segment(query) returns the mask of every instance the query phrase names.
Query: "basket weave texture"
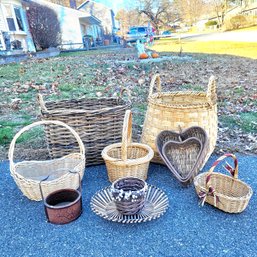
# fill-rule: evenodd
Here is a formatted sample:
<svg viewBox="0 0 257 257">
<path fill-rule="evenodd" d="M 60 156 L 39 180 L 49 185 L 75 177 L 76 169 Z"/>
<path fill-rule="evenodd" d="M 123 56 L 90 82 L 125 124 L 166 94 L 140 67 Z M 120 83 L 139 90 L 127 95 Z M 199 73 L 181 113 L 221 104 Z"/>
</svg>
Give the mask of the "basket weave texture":
<svg viewBox="0 0 257 257">
<path fill-rule="evenodd" d="M 120 98 L 78 99 L 65 100 L 48 102 L 44 102 L 42 95 L 38 95 L 38 100 L 41 110 L 42 120 L 60 120 L 76 130 L 86 147 L 86 157 L 88 166 L 104 163 L 100 153 L 104 147 L 108 145 L 121 140 L 123 119 L 126 109 L 130 109 L 130 102 L 126 102 Z M 67 146 L 74 143 L 74 139 L 70 134 L 68 130 L 57 125 L 54 129 L 45 128 L 49 150 L 51 158 L 56 158 L 72 152 Z"/>
<path fill-rule="evenodd" d="M 187 185 L 191 183 L 202 167 L 208 152 L 208 147 L 209 147 L 207 134 L 202 128 L 197 126 L 193 126 L 178 133 L 174 131 L 163 131 L 157 136 L 156 143 L 157 149 L 161 157 L 170 170 L 173 174 L 183 185 Z"/>
<path fill-rule="evenodd" d="M 14 137 L 10 145 L 9 151 L 10 171 L 12 176 L 18 187 L 27 198 L 38 201 L 43 199 L 40 192 L 40 181 L 49 176 L 49 180 L 42 183 L 42 187 L 46 195 L 48 195 L 54 191 L 66 188 L 77 189 L 79 186 L 77 179 L 74 179 L 74 175 L 67 171 L 72 170 L 79 173 L 81 178 L 83 178 L 85 166 L 85 149 L 82 141 L 76 131 L 64 123 L 59 121 L 39 121 L 25 127 L 18 132 Z M 79 146 L 79 153 L 72 153 L 56 159 L 40 161 L 23 161 L 15 163 L 13 161 L 15 144 L 18 138 L 25 132 L 32 128 L 40 125 L 53 126 L 61 126 L 68 130 L 71 134 L 76 139 Z"/>
<path fill-rule="evenodd" d="M 112 184 L 111 188 L 112 196 L 114 199 L 115 204 L 117 209 L 121 214 L 126 215 L 133 215 L 138 213 L 143 209 L 145 202 L 145 198 L 148 186 L 147 185 L 145 181 L 134 177 L 125 177 L 127 178 L 122 178 L 117 180 Z"/>
<path fill-rule="evenodd" d="M 213 165 L 209 171 L 204 173 L 200 174 L 194 178 L 194 183 L 196 191 L 200 199 L 201 199 L 202 205 L 206 202 L 221 210 L 225 212 L 232 213 L 240 213 L 246 208 L 253 193 L 253 192 L 250 186 L 238 179 L 238 161 L 235 155 L 231 154 L 225 154 L 215 161 Z M 227 163 L 225 168 L 231 173 L 232 177 L 222 174 L 218 173 L 214 173 L 215 167 L 223 160 L 228 157 L 232 157 L 234 160 L 234 169 Z"/>
<path fill-rule="evenodd" d="M 136 177 L 141 179 L 146 180 L 150 161 L 153 157 L 154 153 L 152 149 L 147 145 L 139 143 L 132 143 L 132 115 L 130 110 L 127 110 L 125 114 L 124 119 L 122 137 L 122 142 L 120 143 L 112 144 L 104 148 L 102 152 L 102 156 L 105 162 L 107 169 L 109 180 L 112 182 L 120 178 L 131 176 L 132 177 Z"/>
<path fill-rule="evenodd" d="M 194 126 L 200 126 L 205 130 L 209 139 L 209 150 L 203 166 L 213 151 L 214 150 L 217 138 L 217 106 L 216 85 L 214 76 L 210 76 L 207 92 L 180 91 L 176 92 L 162 92 L 160 76 L 158 74 L 153 76 L 150 86 L 148 100 L 148 106 L 143 127 L 142 136 L 142 143 L 148 144 L 154 150 L 155 154 L 152 162 L 163 163 L 163 162 L 156 148 L 155 143 L 156 138 L 159 133 L 164 130 L 170 130 L 179 131 L 179 128 L 185 129 Z M 155 82 L 157 85 L 157 92 L 153 93 Z"/>
</svg>

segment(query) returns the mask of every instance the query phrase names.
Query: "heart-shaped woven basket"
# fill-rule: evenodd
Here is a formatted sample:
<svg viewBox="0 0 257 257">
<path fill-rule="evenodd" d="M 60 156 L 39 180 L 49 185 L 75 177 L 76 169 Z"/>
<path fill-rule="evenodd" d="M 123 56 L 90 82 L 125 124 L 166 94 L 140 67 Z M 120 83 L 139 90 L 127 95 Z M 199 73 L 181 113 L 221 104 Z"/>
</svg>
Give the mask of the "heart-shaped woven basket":
<svg viewBox="0 0 257 257">
<path fill-rule="evenodd" d="M 157 148 L 160 155 L 163 160 L 170 170 L 174 175 L 181 183 L 185 185 L 190 184 L 203 166 L 204 165 L 206 156 L 208 152 L 208 138 L 206 133 L 204 129 L 198 126 L 194 126 L 185 130 L 180 133 L 173 131 L 163 131 L 157 136 L 156 143 Z"/>
</svg>

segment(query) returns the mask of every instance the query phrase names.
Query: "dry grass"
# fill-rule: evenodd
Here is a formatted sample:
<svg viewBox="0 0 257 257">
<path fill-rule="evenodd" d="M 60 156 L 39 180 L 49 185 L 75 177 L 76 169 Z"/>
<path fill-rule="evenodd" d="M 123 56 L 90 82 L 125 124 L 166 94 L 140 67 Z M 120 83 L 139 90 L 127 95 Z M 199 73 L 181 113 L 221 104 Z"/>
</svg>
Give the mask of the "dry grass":
<svg viewBox="0 0 257 257">
<path fill-rule="evenodd" d="M 193 41 L 183 40 L 180 41 L 176 39 L 162 39 L 157 41 L 153 48 L 155 50 L 159 52 L 179 52 L 182 47 L 182 52 L 191 53 L 216 54 L 225 54 L 256 59 L 257 59 L 257 43 L 238 42 L 222 41 L 197 42 Z"/>
</svg>

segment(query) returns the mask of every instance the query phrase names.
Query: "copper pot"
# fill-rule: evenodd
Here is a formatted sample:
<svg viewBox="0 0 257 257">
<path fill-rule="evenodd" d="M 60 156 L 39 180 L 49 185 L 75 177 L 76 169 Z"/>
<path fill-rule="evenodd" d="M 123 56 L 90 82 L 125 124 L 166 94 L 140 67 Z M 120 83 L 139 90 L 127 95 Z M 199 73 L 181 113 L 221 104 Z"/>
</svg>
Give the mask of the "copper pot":
<svg viewBox="0 0 257 257">
<path fill-rule="evenodd" d="M 71 222 L 77 219 L 81 215 L 82 211 L 82 202 L 81 185 L 81 181 L 80 176 L 78 172 L 76 172 L 79 176 L 79 190 L 71 189 L 63 189 L 55 191 L 51 193 L 45 198 L 44 198 L 42 190 L 41 183 L 42 182 L 48 179 L 48 177 L 40 182 L 40 190 L 44 204 L 45 213 L 47 218 L 48 222 L 55 224 L 66 224 Z"/>
</svg>

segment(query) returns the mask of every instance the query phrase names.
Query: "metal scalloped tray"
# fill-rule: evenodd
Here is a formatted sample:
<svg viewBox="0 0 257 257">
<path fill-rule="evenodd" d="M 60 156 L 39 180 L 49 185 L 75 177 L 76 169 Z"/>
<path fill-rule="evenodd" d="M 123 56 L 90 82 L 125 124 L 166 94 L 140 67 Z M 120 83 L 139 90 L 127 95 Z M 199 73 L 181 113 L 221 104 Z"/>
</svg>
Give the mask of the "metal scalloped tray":
<svg viewBox="0 0 257 257">
<path fill-rule="evenodd" d="M 168 208 L 169 204 L 168 198 L 166 194 L 160 189 L 152 185 L 148 185 L 148 190 L 146 196 L 145 205 L 143 209 L 140 213 L 133 215 L 124 215 L 120 214 L 117 210 L 114 202 L 111 195 L 110 188 L 111 187 L 107 187 L 95 193 L 95 195 L 91 199 L 90 205 L 93 212 L 106 220 L 123 223 L 139 223 L 153 220 L 158 218 L 164 214 Z"/>
</svg>

